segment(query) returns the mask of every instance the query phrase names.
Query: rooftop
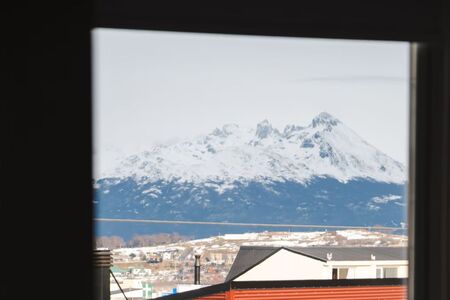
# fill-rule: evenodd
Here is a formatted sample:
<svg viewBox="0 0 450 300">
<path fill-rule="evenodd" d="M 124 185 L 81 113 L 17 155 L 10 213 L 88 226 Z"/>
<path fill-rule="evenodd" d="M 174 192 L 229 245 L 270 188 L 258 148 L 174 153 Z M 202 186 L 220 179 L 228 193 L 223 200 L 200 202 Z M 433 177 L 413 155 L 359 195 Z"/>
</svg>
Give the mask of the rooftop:
<svg viewBox="0 0 450 300">
<path fill-rule="evenodd" d="M 371 295 L 375 295 L 384 299 L 388 299 L 397 300 L 406 299 L 406 279 L 391 278 L 389 279 L 372 279 L 328 280 L 275 281 L 237 282 L 227 282 L 190 291 L 161 297 L 157 299 L 171 300 L 192 299 L 233 299 L 260 299 L 270 297 L 273 299 L 311 299 L 312 294 L 317 299 L 329 299 L 337 294 L 345 294 L 346 299 L 366 299 Z M 233 294 L 228 293 L 233 290 Z"/>
<path fill-rule="evenodd" d="M 322 261 L 368 261 L 373 260 L 380 261 L 407 260 L 407 247 L 278 247 L 256 246 L 241 246 L 239 251 L 231 268 L 226 279 L 226 281 L 232 280 L 247 270 L 258 264 L 280 250 L 284 249 Z M 327 255 L 331 253 L 331 259 L 328 259 Z"/>
</svg>

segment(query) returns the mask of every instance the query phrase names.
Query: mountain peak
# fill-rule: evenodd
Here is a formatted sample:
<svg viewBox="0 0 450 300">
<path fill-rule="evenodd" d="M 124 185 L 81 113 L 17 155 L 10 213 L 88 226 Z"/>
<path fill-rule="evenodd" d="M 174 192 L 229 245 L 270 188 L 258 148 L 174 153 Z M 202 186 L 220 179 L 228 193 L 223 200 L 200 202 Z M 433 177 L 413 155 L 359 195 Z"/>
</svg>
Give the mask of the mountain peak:
<svg viewBox="0 0 450 300">
<path fill-rule="evenodd" d="M 312 126 L 315 127 L 322 125 L 335 126 L 342 122 L 339 121 L 339 120 L 330 114 L 326 112 L 322 112 L 312 119 Z"/>
<path fill-rule="evenodd" d="M 270 126 L 271 128 L 271 123 L 266 119 L 263 120 L 256 125 L 258 126 Z"/>
<path fill-rule="evenodd" d="M 232 123 L 228 124 L 223 125 L 221 129 L 217 128 L 212 132 L 213 135 L 222 137 L 226 137 L 234 133 L 239 130 L 239 125 Z"/>
<path fill-rule="evenodd" d="M 240 127 L 235 124 L 227 124 L 215 129 L 211 134 L 199 136 L 189 141 L 162 146 L 138 156 L 130 156 L 125 160 L 120 160 L 119 165 L 113 166 L 106 177 L 117 177 L 124 178 L 128 176 L 156 181 L 160 180 L 171 181 L 176 179 L 196 183 L 215 181 L 230 183 L 237 181 L 267 180 L 276 181 L 289 180 L 303 183 L 315 177 L 331 177 L 343 182 L 359 178 L 368 178 L 378 182 L 401 183 L 405 182 L 405 167 L 366 142 L 353 131 L 331 115 L 325 112 L 317 115 L 308 127 L 293 125 L 286 126 L 282 134 L 267 120 L 262 121 L 252 128 Z"/>
<path fill-rule="evenodd" d="M 275 133 L 279 134 L 278 130 L 273 128 L 270 122 L 266 119 L 264 119 L 264 120 L 257 124 L 256 132 L 255 134 L 258 138 L 262 139 L 266 138 L 273 133 Z"/>
</svg>

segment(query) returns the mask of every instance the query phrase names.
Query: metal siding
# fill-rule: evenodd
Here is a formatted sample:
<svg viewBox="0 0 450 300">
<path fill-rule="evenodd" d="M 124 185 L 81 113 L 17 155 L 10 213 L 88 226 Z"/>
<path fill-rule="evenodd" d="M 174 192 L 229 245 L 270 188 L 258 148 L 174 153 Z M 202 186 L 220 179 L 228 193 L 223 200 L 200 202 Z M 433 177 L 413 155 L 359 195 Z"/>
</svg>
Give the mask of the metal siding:
<svg viewBox="0 0 450 300">
<path fill-rule="evenodd" d="M 235 291 L 235 300 L 271 299 L 275 300 L 306 299 L 334 299 L 369 300 L 383 299 L 386 300 L 401 300 L 406 299 L 406 286 L 380 286 L 376 287 L 349 287 L 327 288 L 300 288 L 278 289 L 238 290 Z"/>
<path fill-rule="evenodd" d="M 365 287 L 344 287 L 322 288 L 290 288 L 268 289 L 252 289 L 234 290 L 224 293 L 220 293 L 198 298 L 198 300 L 258 300 L 295 300 L 293 299 L 303 300 L 307 299 L 312 300 L 330 299 L 363 300 L 402 300 L 407 299 L 407 291 L 406 286 L 367 286 Z"/>
</svg>

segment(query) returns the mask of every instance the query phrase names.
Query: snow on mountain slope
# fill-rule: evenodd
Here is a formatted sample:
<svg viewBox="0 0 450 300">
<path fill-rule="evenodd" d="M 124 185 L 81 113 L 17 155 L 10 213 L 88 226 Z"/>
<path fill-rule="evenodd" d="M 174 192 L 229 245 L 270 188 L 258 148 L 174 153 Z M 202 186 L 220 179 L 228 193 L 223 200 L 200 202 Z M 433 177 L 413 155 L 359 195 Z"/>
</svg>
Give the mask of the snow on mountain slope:
<svg viewBox="0 0 450 300">
<path fill-rule="evenodd" d="M 170 145 L 159 145 L 141 153 L 129 156 L 112 168 L 102 172 L 100 178 L 132 178 L 141 182 L 169 181 L 198 183 L 219 182 L 231 185 L 236 181 L 270 181 L 275 182 L 292 181 L 306 184 L 314 177 L 330 177 L 344 183 L 354 179 L 365 179 L 381 182 L 401 184 L 405 182 L 406 171 L 404 166 L 369 144 L 339 120 L 324 112 L 317 115 L 307 127 L 292 125 L 286 126 L 282 132 L 273 127 L 268 120 L 261 121 L 255 128 L 242 128 L 235 124 L 228 124 L 205 135 L 189 140 Z"/>
</svg>

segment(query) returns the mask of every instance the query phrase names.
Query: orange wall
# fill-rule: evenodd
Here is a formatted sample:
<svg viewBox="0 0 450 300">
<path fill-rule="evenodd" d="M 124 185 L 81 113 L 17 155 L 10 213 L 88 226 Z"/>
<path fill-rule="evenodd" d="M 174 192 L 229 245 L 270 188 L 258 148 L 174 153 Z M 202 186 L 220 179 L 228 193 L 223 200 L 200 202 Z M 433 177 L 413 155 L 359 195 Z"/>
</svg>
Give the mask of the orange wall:
<svg viewBox="0 0 450 300">
<path fill-rule="evenodd" d="M 363 300 L 402 300 L 407 299 L 406 286 L 370 286 L 368 287 L 338 287 L 304 288 L 291 288 L 269 289 L 256 289 L 234 290 L 225 293 L 221 293 L 203 297 L 196 299 L 201 300 L 270 300 L 292 300 L 296 299 L 300 300 L 305 299 L 313 300 L 330 299 Z"/>
</svg>

